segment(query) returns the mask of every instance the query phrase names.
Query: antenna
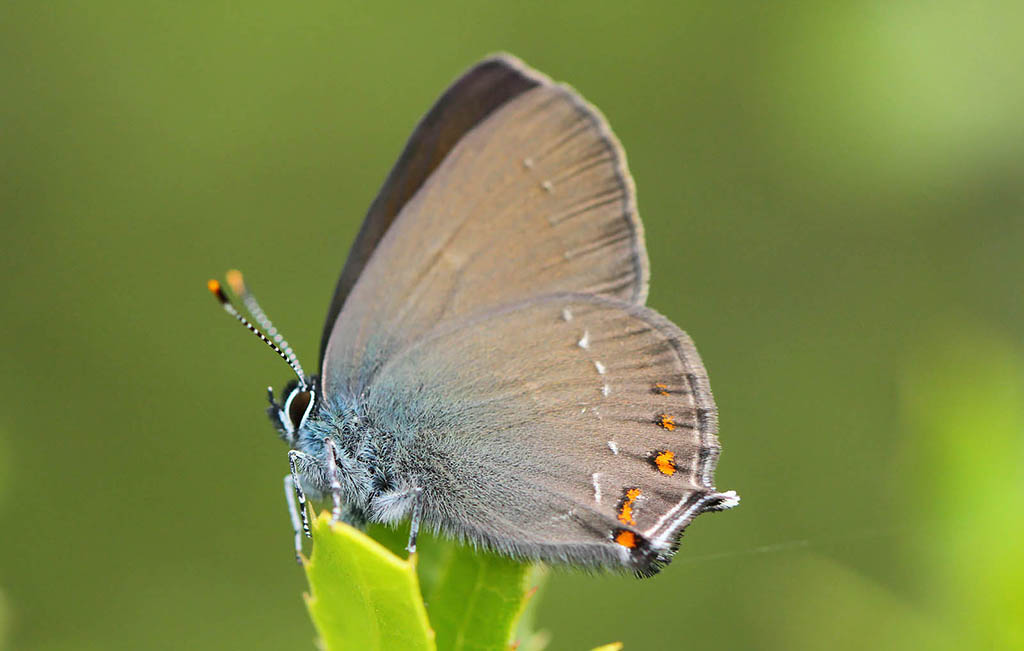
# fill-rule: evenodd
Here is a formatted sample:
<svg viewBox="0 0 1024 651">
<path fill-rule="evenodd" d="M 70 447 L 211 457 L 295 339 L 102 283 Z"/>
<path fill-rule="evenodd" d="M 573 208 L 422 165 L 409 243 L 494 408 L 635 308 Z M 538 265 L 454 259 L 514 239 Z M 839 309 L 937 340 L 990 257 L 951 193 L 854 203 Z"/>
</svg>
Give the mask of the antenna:
<svg viewBox="0 0 1024 651">
<path fill-rule="evenodd" d="M 283 350 L 278 344 L 271 340 L 236 309 L 224 291 L 219 281 L 211 279 L 207 283 L 207 288 L 218 300 L 226 312 L 232 316 L 279 355 L 291 368 L 298 378 L 300 388 L 305 391 L 308 387 L 303 370 L 294 353 L 280 334 L 274 329 L 278 339 L 287 349 Z M 262 326 L 272 325 L 261 310 L 255 312 L 250 309 L 254 317 Z M 236 272 L 240 284 L 241 282 L 241 272 Z M 232 282 L 232 274 L 228 273 L 229 284 Z M 259 309 L 258 303 L 253 298 L 252 303 Z M 241 285 L 244 293 L 244 284 Z"/>
<path fill-rule="evenodd" d="M 236 269 L 231 269 L 226 274 L 226 279 L 232 290 L 242 301 L 244 306 L 258 326 L 262 328 L 269 337 L 283 350 L 289 361 L 293 363 L 301 370 L 301 366 L 294 351 L 263 310 L 254 296 L 248 291 L 242 272 Z"/>
</svg>

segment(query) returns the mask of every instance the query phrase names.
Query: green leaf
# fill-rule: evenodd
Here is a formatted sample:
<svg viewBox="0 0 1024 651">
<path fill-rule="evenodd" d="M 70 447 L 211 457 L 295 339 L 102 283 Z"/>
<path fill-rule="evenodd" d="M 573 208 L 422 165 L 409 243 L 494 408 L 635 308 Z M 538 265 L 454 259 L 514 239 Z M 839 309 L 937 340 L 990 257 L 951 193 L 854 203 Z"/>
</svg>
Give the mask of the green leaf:
<svg viewBox="0 0 1024 651">
<path fill-rule="evenodd" d="M 529 565 L 490 553 L 465 546 L 452 546 L 450 552 L 437 569 L 437 575 L 427 599 L 429 613 L 437 635 L 438 648 L 447 651 L 487 651 L 508 649 L 517 630 L 517 624 L 536 588 L 539 578 Z"/>
<path fill-rule="evenodd" d="M 436 647 L 420 592 L 414 559 L 405 561 L 365 534 L 344 523 L 331 523 L 329 513 L 323 513 L 313 522 L 314 548 L 312 556 L 305 566 L 312 593 L 307 598 L 307 606 L 325 648 L 330 651 L 356 650 L 369 651 L 380 649 L 432 650 Z"/>
<path fill-rule="evenodd" d="M 541 565 L 522 564 L 488 553 L 463 546 L 449 539 L 441 538 L 421 531 L 418 548 L 418 574 L 429 616 L 437 634 L 437 646 L 443 651 L 450 649 L 507 649 L 511 640 L 518 643 L 517 651 L 540 651 L 546 646 L 548 635 L 534 631 L 533 612 L 538 601 L 537 593 L 546 575 Z M 402 554 L 409 534 L 406 527 L 393 528 L 371 524 L 366 533 L 397 554 Z"/>
<path fill-rule="evenodd" d="M 544 574 L 541 569 L 421 532 L 417 560 L 404 560 L 407 529 L 371 525 L 365 533 L 342 523 L 331 524 L 328 512 L 317 517 L 313 525 L 314 551 L 306 569 L 312 592 L 307 604 L 326 650 L 431 649 L 469 651 L 505 651 L 514 639 L 520 651 L 541 651 L 547 643 L 547 635 L 533 632 L 532 613 Z"/>
</svg>

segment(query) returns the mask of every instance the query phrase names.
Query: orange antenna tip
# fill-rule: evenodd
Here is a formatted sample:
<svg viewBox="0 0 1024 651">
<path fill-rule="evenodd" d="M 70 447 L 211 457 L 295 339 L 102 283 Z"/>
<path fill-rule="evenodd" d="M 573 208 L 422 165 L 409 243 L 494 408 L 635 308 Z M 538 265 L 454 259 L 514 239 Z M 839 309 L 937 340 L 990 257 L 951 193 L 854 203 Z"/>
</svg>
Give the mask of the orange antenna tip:
<svg viewBox="0 0 1024 651">
<path fill-rule="evenodd" d="M 232 316 L 254 335 L 265 343 L 287 363 L 295 373 L 299 380 L 299 385 L 304 390 L 309 386 L 303 370 L 291 348 L 280 334 L 276 330 L 260 308 L 255 298 L 248 294 L 243 281 L 241 272 L 237 270 L 229 270 L 226 275 L 227 282 L 231 285 L 233 292 L 241 298 L 250 314 L 258 324 L 264 327 L 273 339 L 269 338 L 259 328 L 244 317 L 232 303 L 220 282 L 215 279 L 207 280 L 207 288 L 218 300 L 226 312 Z"/>
<path fill-rule="evenodd" d="M 214 279 L 210 279 L 207 283 L 207 288 L 217 299 L 223 303 L 228 303 L 227 297 L 224 293 L 220 282 Z"/>
<path fill-rule="evenodd" d="M 238 269 L 231 269 L 226 274 L 226 279 L 232 290 L 237 295 L 243 295 L 246 293 L 243 275 Z"/>
</svg>

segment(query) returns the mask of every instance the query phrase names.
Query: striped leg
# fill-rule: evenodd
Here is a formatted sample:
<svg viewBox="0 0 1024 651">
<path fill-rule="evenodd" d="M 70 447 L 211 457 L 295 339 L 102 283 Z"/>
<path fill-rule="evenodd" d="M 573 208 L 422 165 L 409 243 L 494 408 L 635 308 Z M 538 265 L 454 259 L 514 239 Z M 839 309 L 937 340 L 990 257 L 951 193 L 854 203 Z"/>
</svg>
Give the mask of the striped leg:
<svg viewBox="0 0 1024 651">
<path fill-rule="evenodd" d="M 286 499 L 288 503 L 295 536 L 296 557 L 301 563 L 301 539 L 300 530 L 307 538 L 311 538 L 311 534 L 306 505 L 306 498 L 299 479 L 299 467 L 317 463 L 315 459 L 299 451 L 292 450 L 288 453 L 290 473 L 285 479 L 286 493 Z"/>
<path fill-rule="evenodd" d="M 415 489 L 416 496 L 411 517 L 410 532 L 408 543 L 406 549 L 411 554 L 416 553 L 416 545 L 421 516 L 421 501 L 419 498 L 420 489 Z"/>
<path fill-rule="evenodd" d="M 304 503 L 305 499 L 299 487 L 294 480 L 292 475 L 288 474 L 284 478 L 285 495 L 294 534 L 295 553 L 297 562 L 301 564 L 302 540 L 302 535 L 305 530 L 308 536 L 308 526 L 305 520 L 305 508 L 303 507 L 301 521 L 300 518 L 296 496 L 300 496 L 301 503 Z"/>
</svg>

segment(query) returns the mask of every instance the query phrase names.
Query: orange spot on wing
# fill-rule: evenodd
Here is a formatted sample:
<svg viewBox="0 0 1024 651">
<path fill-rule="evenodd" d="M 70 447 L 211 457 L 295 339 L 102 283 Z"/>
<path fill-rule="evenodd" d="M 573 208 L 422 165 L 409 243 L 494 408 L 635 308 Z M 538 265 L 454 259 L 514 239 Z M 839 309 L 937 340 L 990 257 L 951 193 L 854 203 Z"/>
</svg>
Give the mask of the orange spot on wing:
<svg viewBox="0 0 1024 651">
<path fill-rule="evenodd" d="M 655 383 L 653 389 L 654 387 L 654 392 L 659 394 L 665 396 L 669 395 L 669 393 L 667 385 L 663 383 Z"/>
<path fill-rule="evenodd" d="M 655 457 L 654 462 L 660 472 L 665 475 L 670 476 L 674 474 L 677 470 L 674 458 L 674 452 L 666 450 L 661 452 Z"/>
<path fill-rule="evenodd" d="M 670 431 L 674 430 L 676 427 L 673 417 L 669 415 L 665 414 L 661 414 L 657 419 L 656 423 L 663 428 Z"/>
<path fill-rule="evenodd" d="M 622 523 L 635 526 L 636 524 L 633 514 L 634 503 L 641 494 L 640 488 L 632 488 L 627 490 L 624 498 L 619 508 L 618 518 Z"/>
<path fill-rule="evenodd" d="M 633 532 L 626 530 L 619 530 L 614 539 L 617 544 L 631 549 L 636 548 L 637 544 L 636 536 Z"/>
</svg>

